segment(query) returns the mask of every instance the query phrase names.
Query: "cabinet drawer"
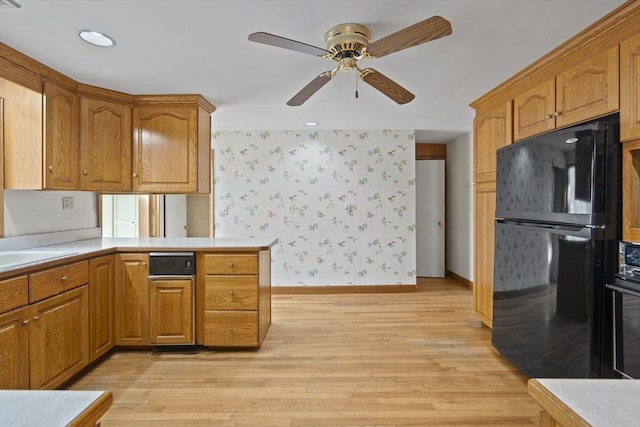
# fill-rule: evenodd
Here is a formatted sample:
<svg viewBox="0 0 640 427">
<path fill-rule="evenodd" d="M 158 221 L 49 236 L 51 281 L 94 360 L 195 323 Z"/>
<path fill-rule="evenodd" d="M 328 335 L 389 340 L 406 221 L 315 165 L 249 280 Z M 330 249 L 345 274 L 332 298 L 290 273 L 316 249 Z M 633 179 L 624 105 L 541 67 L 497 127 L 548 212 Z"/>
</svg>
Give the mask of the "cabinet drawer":
<svg viewBox="0 0 640 427">
<path fill-rule="evenodd" d="M 206 274 L 258 274 L 258 258 L 257 254 L 209 254 L 205 256 L 205 264 L 204 268 Z"/>
<path fill-rule="evenodd" d="M 259 345 L 258 340 L 258 313 L 254 311 L 248 312 L 222 311 L 205 311 L 204 342 L 205 346 L 219 346 L 232 347 L 249 346 L 256 347 Z"/>
<path fill-rule="evenodd" d="M 89 276 L 88 261 L 83 261 L 47 270 L 29 275 L 29 298 L 30 302 L 39 301 L 43 299 L 77 287 L 88 283 Z"/>
<path fill-rule="evenodd" d="M 258 310 L 258 280 L 257 276 L 207 276 L 205 284 L 205 310 Z"/>
<path fill-rule="evenodd" d="M 15 278 L 0 281 L 0 313 L 7 311 L 26 305 L 28 302 L 28 278 L 26 275 Z"/>
</svg>

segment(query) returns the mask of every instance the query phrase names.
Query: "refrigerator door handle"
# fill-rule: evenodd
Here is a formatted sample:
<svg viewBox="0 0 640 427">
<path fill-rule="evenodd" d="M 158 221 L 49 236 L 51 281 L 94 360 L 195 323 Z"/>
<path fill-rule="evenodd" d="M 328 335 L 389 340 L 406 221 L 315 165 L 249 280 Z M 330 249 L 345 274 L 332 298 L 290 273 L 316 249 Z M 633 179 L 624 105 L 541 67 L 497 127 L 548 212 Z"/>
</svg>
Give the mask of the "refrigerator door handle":
<svg viewBox="0 0 640 427">
<path fill-rule="evenodd" d="M 599 228 L 594 228 L 583 226 L 577 226 L 553 224 L 536 223 L 521 221 L 510 221 L 502 219 L 496 219 L 496 223 L 504 226 L 520 228 L 520 229 L 534 231 L 543 231 L 552 234 L 565 235 L 589 239 L 601 240 L 604 236 L 603 230 Z"/>
</svg>

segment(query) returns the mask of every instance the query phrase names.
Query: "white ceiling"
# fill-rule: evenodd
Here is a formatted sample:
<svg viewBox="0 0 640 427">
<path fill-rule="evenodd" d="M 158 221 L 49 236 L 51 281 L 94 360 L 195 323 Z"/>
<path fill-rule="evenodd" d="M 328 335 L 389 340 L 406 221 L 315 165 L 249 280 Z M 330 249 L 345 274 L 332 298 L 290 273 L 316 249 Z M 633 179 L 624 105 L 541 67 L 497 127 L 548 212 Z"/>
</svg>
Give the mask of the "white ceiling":
<svg viewBox="0 0 640 427">
<path fill-rule="evenodd" d="M 417 140 L 425 142 L 446 141 L 471 130 L 473 111 L 467 104 L 623 3 L 622 0 L 146 0 L 16 0 L 22 8 L 0 8 L 0 41 L 81 82 L 133 94 L 200 93 L 218 108 L 212 120 L 214 130 L 302 130 L 306 121 L 318 121 L 321 129 L 412 129 L 417 131 Z M 433 15 L 440 15 L 452 23 L 453 35 L 374 60 L 361 61 L 360 66 L 375 68 L 417 95 L 411 103 L 400 106 L 363 82 L 358 82 L 359 98 L 355 99 L 355 73 L 341 73 L 300 107 L 288 107 L 285 102 L 321 72 L 333 69 L 334 63 L 300 53 L 247 41 L 248 33 L 264 31 L 324 48 L 325 30 L 339 23 L 356 22 L 369 26 L 374 41 Z M 117 47 L 109 49 L 94 47 L 83 42 L 77 34 L 82 28 L 106 32 L 117 41 Z"/>
</svg>

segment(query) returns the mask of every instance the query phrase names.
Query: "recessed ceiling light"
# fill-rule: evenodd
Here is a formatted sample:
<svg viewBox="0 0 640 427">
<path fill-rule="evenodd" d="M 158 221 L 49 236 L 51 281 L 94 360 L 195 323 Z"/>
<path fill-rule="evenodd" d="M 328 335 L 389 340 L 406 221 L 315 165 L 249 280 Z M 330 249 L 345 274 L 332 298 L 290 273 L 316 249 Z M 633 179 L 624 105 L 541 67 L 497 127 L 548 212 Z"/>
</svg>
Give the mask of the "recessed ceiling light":
<svg viewBox="0 0 640 427">
<path fill-rule="evenodd" d="M 81 30 L 79 33 L 80 38 L 85 41 L 93 45 L 101 47 L 111 47 L 116 45 L 115 40 L 108 36 L 102 33 L 96 31 L 90 30 Z"/>
<path fill-rule="evenodd" d="M 308 122 L 304 122 L 305 126 L 317 126 L 319 123 L 318 122 L 310 121 Z"/>
</svg>

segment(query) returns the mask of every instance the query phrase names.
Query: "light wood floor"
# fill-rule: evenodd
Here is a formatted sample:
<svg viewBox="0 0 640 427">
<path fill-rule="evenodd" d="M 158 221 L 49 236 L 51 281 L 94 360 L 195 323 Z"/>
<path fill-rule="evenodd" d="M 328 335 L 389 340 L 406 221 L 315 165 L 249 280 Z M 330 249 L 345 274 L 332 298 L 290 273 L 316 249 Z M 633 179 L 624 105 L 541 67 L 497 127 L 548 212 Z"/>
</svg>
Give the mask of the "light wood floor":
<svg viewBox="0 0 640 427">
<path fill-rule="evenodd" d="M 494 350 L 490 342 L 490 333 L 472 314 L 471 290 L 464 286 L 448 280 L 421 280 L 417 293 L 314 295 L 273 295 L 273 323 L 261 349 L 257 351 L 203 351 L 196 354 L 152 354 L 148 352 L 120 352 L 112 355 L 69 387 L 78 390 L 111 390 L 114 394 L 114 404 L 102 420 L 102 427 L 123 426 L 403 426 L 529 426 L 538 424 L 539 408 L 526 392 L 526 379 Z"/>
</svg>

